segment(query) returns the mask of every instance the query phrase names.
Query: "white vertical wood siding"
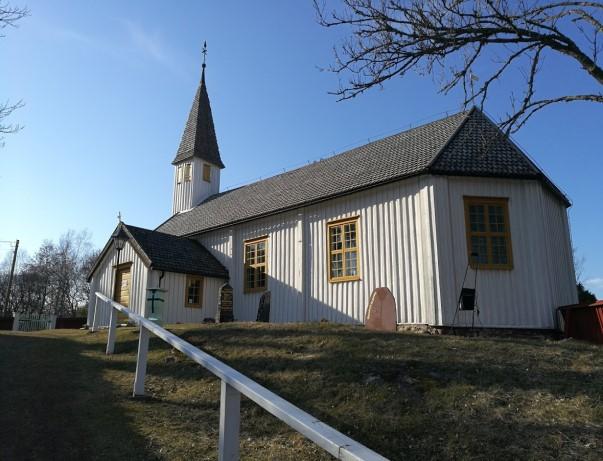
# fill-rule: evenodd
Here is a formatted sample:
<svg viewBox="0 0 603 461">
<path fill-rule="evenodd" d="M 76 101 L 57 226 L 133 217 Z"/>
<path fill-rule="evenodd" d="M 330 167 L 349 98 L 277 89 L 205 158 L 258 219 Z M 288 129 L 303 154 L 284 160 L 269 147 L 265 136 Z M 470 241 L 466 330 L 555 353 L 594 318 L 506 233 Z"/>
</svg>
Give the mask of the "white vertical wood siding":
<svg viewBox="0 0 603 461">
<path fill-rule="evenodd" d="M 163 321 L 166 323 L 197 323 L 202 321 L 206 318 L 216 318 L 217 310 L 219 288 L 227 281 L 210 277 L 204 277 L 202 305 L 201 308 L 193 308 L 185 307 L 186 285 L 186 274 L 165 272 L 161 282 L 161 287 L 168 290 L 166 296 L 164 308 L 165 309 Z M 161 271 L 151 271 L 150 286 L 158 287 Z"/>
<path fill-rule="evenodd" d="M 130 285 L 130 308 L 140 315 L 144 315 L 144 310 L 146 294 L 148 269 L 142 260 L 130 244 L 127 242 L 120 254 L 120 265 L 124 263 L 133 262 L 130 268 L 131 274 Z M 93 275 L 91 283 L 91 290 L 89 299 L 88 320 L 88 324 L 92 325 L 95 299 L 94 293 L 98 291 L 113 299 L 113 286 L 115 278 L 114 274 L 115 272 L 114 266 L 117 262 L 117 253 L 112 247 L 107 253 Z M 97 320 L 99 326 L 107 326 L 109 322 L 109 307 L 104 305 L 99 312 L 99 320 Z"/>
<path fill-rule="evenodd" d="M 242 224 L 236 227 L 212 232 L 199 236 L 199 240 L 229 270 L 230 282 L 233 288 L 235 318 L 239 320 L 256 320 L 261 293 L 253 293 L 245 294 L 243 285 L 244 275 L 243 258 L 245 241 L 251 239 L 264 236 L 268 236 L 267 286 L 271 293 L 271 304 L 270 321 L 275 322 L 288 322 L 303 321 L 303 301 L 301 293 L 301 275 L 295 268 L 301 259 L 296 254 L 296 241 L 301 238 L 297 218 L 297 212 L 278 215 Z"/>
<path fill-rule="evenodd" d="M 478 276 L 478 299 L 481 312 L 476 326 L 500 327 L 555 328 L 554 313 L 556 307 L 577 302 L 569 230 L 565 206 L 537 181 L 421 176 L 360 192 L 297 210 L 202 234 L 197 237 L 228 270 L 234 291 L 234 313 L 237 320 L 255 320 L 261 293 L 244 294 L 244 241 L 267 235 L 267 285 L 271 293 L 271 322 L 286 322 L 326 320 L 345 323 L 363 323 L 371 291 L 379 287 L 388 287 L 396 298 L 398 323 L 444 325 L 451 325 L 467 260 L 466 236 L 463 195 L 509 198 L 509 212 L 514 268 L 509 271 L 481 270 Z M 335 283 L 328 283 L 327 222 L 355 216 L 359 217 L 360 280 Z M 161 286 L 168 289 L 166 322 L 197 322 L 216 315 L 220 287 L 225 281 L 205 277 L 202 309 L 184 308 L 186 274 L 166 273 Z M 148 270 L 128 244 L 122 253 L 122 261 L 133 261 L 131 305 L 137 312 L 143 313 Z M 111 296 L 112 267 L 116 256 L 111 250 L 94 275 L 91 288 Z M 466 326 L 470 321 L 468 313 L 461 313 L 458 323 Z M 157 287 L 158 272 L 154 270 L 150 283 Z M 101 325 L 108 322 L 108 315 L 101 319 Z"/>
<path fill-rule="evenodd" d="M 442 317 L 437 319 L 437 324 L 451 324 L 467 262 L 467 247 L 463 196 L 508 197 L 508 201 L 513 258 L 513 270 L 482 270 L 478 271 L 477 288 L 478 301 L 481 312 L 476 326 L 500 327 L 555 328 L 554 313 L 556 307 L 577 302 L 572 255 L 566 207 L 537 181 L 472 178 L 439 177 L 435 179 L 436 189 L 435 200 L 437 224 L 439 275 L 441 285 Z M 458 323 L 465 325 L 471 324 L 470 313 L 461 313 Z M 469 273 L 469 286 L 473 286 L 473 272 L 470 268 Z"/>
<path fill-rule="evenodd" d="M 309 320 L 325 319 L 336 322 L 363 322 L 371 293 L 376 287 L 387 287 L 392 291 L 397 303 L 398 323 L 430 323 L 434 321 L 438 290 L 435 278 L 434 263 L 435 256 L 433 234 L 434 216 L 432 206 L 433 189 L 430 177 L 418 177 L 347 196 L 310 207 L 306 210 L 308 243 L 306 247 L 307 268 L 305 273 L 309 280 L 306 301 Z M 359 217 L 360 257 L 360 281 L 328 283 L 327 222 L 354 216 Z"/>
<path fill-rule="evenodd" d="M 220 180 L 220 169 L 214 165 L 210 164 L 211 166 L 210 182 L 203 181 L 203 166 L 206 162 L 201 159 L 194 157 L 194 158 L 184 161 L 174 166 L 173 191 L 173 203 L 172 214 L 182 211 L 188 210 L 195 206 L 208 197 L 219 192 Z M 191 181 L 187 182 L 184 181 L 178 184 L 178 165 L 184 167 L 187 163 L 191 163 L 192 173 Z"/>
<path fill-rule="evenodd" d="M 234 292 L 234 309 L 236 318 L 242 320 L 255 320 L 261 293 L 245 294 L 243 290 L 243 249 L 245 240 L 268 235 L 268 288 L 271 292 L 271 322 L 317 321 L 324 318 L 334 322 L 353 323 L 363 322 L 370 295 L 374 288 L 385 286 L 391 289 L 398 303 L 398 322 L 403 323 L 433 323 L 439 290 L 435 279 L 435 252 L 433 198 L 433 188 L 429 177 L 412 179 L 354 194 L 307 208 L 245 223 L 237 226 L 200 235 L 199 240 L 228 268 Z M 361 280 L 338 283 L 328 283 L 326 228 L 327 222 L 349 216 L 359 216 L 359 224 Z"/>
</svg>

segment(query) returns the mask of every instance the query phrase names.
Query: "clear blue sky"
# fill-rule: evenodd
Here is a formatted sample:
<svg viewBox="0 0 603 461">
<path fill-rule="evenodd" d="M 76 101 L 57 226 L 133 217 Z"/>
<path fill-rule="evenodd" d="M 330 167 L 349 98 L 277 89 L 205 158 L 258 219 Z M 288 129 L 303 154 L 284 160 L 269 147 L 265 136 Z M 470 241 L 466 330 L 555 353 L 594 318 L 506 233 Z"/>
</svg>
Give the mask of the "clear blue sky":
<svg viewBox="0 0 603 461">
<path fill-rule="evenodd" d="M 69 228 L 91 230 L 95 246 L 102 246 L 115 226 L 118 209 L 126 222 L 152 229 L 170 215 L 172 166 L 171 165 L 200 75 L 200 49 L 205 39 L 209 47 L 207 81 L 221 153 L 227 168 L 222 172 L 222 185 L 231 186 L 270 175 L 384 135 L 459 109 L 460 95 L 441 96 L 431 78 L 415 76 L 389 83 L 385 89 L 373 91 L 355 100 L 339 103 L 327 92 L 338 87 L 338 76 L 319 70 L 332 61 L 332 46 L 342 38 L 342 31 L 324 29 L 317 25 L 310 1 L 274 2 L 117 2 L 29 1 L 31 16 L 21 21 L 19 28 L 6 30 L 1 42 L 0 100 L 22 98 L 26 104 L 11 119 L 26 126 L 19 134 L 6 136 L 5 147 L 0 149 L 0 240 L 21 239 L 23 247 L 32 254 L 44 238 L 55 239 Z M 578 104 L 555 107 L 539 114 L 514 138 L 574 202 L 570 215 L 574 244 L 586 260 L 582 279 L 603 299 L 603 185 L 601 147 L 603 106 Z M 543 90 L 580 87 L 587 92 L 595 89 L 581 72 L 561 60 L 549 58 L 551 72 Z M 495 118 L 504 115 L 507 97 L 497 93 L 486 111 Z"/>
</svg>

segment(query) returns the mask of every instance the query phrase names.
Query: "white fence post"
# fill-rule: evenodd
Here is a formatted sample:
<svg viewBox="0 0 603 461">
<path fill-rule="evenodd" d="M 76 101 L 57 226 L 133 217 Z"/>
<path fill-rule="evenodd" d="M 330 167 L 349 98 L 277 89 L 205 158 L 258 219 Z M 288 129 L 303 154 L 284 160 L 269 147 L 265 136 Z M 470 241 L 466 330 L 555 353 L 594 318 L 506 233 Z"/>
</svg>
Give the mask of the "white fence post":
<svg viewBox="0 0 603 461">
<path fill-rule="evenodd" d="M 219 429 L 219 460 L 224 461 L 238 460 L 240 456 L 240 399 L 242 394 L 338 459 L 349 461 L 388 461 L 387 459 L 315 418 L 222 362 L 158 325 L 108 298 L 100 292 L 95 292 L 98 299 L 112 307 L 111 317 L 117 319 L 118 310 L 140 325 L 139 343 L 133 396 L 143 396 L 144 392 L 150 334 L 155 335 L 199 364 L 221 380 L 220 424 Z M 94 328 L 101 316 L 96 312 L 98 302 L 95 302 L 94 311 L 96 319 L 93 323 Z M 115 336 L 107 344 L 114 344 Z"/>
<path fill-rule="evenodd" d="M 20 314 L 15 312 L 14 316 L 13 323 L 12 331 L 19 331 L 19 328 Z"/>
<path fill-rule="evenodd" d="M 141 324 L 140 326 L 139 345 L 138 350 L 136 372 L 135 376 L 133 396 L 144 396 L 144 383 L 146 374 L 148 349 L 150 332 Z"/>
<path fill-rule="evenodd" d="M 239 439 L 240 419 L 240 392 L 238 391 L 222 380 L 221 385 L 220 417 L 219 430 L 219 461 L 239 461 L 239 447 L 240 443 Z"/>
<path fill-rule="evenodd" d="M 98 297 L 96 297 L 94 307 L 93 318 L 91 332 L 95 332 L 97 327 L 97 323 L 99 315 L 98 314 Z"/>
<path fill-rule="evenodd" d="M 114 353 L 115 340 L 116 336 L 116 329 L 117 317 L 118 313 L 116 309 L 111 305 L 110 317 L 110 321 L 109 326 L 107 343 L 106 352 L 107 355 L 110 355 Z"/>
</svg>

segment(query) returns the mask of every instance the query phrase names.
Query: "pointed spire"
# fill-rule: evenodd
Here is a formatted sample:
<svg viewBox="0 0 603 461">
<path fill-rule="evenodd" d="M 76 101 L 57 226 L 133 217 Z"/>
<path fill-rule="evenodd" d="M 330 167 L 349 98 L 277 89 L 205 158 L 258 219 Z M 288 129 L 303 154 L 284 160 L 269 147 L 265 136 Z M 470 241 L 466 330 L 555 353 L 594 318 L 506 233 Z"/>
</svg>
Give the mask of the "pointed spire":
<svg viewBox="0 0 603 461">
<path fill-rule="evenodd" d="M 205 75 L 207 48 L 205 41 L 202 52 L 203 57 L 201 81 L 196 93 L 182 137 L 180 145 L 172 165 L 193 157 L 198 157 L 221 168 L 225 168 L 221 160 L 212 115 L 209 98 L 205 82 Z"/>
</svg>

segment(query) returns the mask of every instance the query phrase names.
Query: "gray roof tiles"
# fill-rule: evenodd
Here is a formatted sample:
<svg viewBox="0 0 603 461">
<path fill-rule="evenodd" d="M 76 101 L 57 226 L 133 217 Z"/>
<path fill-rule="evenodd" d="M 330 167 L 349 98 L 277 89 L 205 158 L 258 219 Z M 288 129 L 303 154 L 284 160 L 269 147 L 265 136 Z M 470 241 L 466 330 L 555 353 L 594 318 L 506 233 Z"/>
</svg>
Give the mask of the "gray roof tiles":
<svg viewBox="0 0 603 461">
<path fill-rule="evenodd" d="M 205 83 L 205 68 L 202 72 L 201 81 L 194 98 L 193 102 L 177 153 L 172 163 L 175 164 L 193 157 L 198 157 L 221 168 L 225 168 L 220 156 L 209 99 Z"/>
<path fill-rule="evenodd" d="M 541 178 L 567 203 L 567 199 L 519 149 L 479 110 L 471 109 L 388 137 L 291 171 L 213 196 L 189 211 L 175 215 L 159 226 L 157 230 L 176 235 L 190 235 L 302 206 L 415 175 L 430 173 L 434 174 Z"/>
<path fill-rule="evenodd" d="M 176 236 L 160 232 L 123 224 L 132 237 L 150 260 L 151 266 L 154 270 L 161 270 L 172 272 L 207 276 L 228 279 L 228 271 L 204 246 L 195 240 Z"/>
</svg>

